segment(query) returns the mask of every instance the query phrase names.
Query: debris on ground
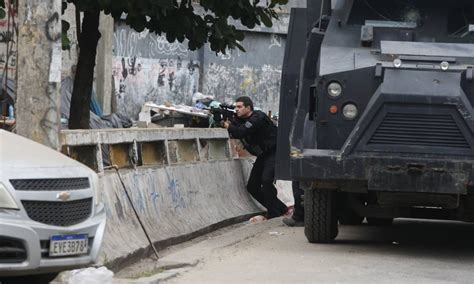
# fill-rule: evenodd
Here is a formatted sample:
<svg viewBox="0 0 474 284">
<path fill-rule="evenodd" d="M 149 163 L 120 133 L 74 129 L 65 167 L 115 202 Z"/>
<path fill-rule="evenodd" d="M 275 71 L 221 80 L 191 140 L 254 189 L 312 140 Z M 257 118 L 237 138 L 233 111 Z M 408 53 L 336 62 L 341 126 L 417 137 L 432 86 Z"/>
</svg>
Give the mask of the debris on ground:
<svg viewBox="0 0 474 284">
<path fill-rule="evenodd" d="M 256 216 L 255 216 L 249 219 L 248 223 L 251 224 L 256 224 L 261 223 L 267 220 L 268 219 L 264 216 L 262 215 L 258 215 Z"/>
<path fill-rule="evenodd" d="M 87 268 L 68 271 L 64 273 L 56 280 L 51 283 L 82 284 L 112 284 L 113 282 L 114 273 L 105 267 L 103 266 L 98 268 L 91 267 Z"/>
</svg>

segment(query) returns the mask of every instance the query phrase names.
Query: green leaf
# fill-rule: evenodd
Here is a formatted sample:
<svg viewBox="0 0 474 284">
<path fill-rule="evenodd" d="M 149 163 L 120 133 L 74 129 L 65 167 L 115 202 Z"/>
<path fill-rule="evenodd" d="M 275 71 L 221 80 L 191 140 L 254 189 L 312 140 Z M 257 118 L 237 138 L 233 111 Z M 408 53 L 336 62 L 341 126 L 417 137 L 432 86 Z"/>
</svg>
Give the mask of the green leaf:
<svg viewBox="0 0 474 284">
<path fill-rule="evenodd" d="M 70 29 L 70 25 L 67 21 L 63 20 L 62 21 L 62 36 L 61 34 L 62 48 L 64 50 L 69 50 L 71 47 L 71 42 L 69 38 L 68 37 L 68 30 Z"/>
<path fill-rule="evenodd" d="M 243 52 L 246 52 L 245 48 L 237 42 L 235 44 L 237 48 Z"/>
<path fill-rule="evenodd" d="M 67 35 L 68 34 L 62 33 L 61 42 L 62 40 L 62 50 L 70 50 L 71 46 L 71 43 Z"/>
<path fill-rule="evenodd" d="M 264 12 L 260 10 L 259 11 L 260 18 L 264 25 L 268 27 L 272 27 L 273 24 L 271 18 Z"/>
</svg>

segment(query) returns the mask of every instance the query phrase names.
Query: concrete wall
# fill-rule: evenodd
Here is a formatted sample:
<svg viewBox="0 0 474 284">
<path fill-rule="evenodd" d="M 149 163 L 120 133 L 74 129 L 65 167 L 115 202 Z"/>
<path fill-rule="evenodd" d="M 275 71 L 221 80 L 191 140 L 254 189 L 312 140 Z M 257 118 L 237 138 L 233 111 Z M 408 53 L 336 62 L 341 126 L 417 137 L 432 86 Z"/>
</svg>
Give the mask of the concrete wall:
<svg viewBox="0 0 474 284">
<path fill-rule="evenodd" d="M 213 95 L 217 100 L 230 103 L 238 97 L 245 95 L 249 96 L 254 100 L 254 104 L 266 112 L 272 110 L 273 113 L 278 112 L 280 85 L 281 73 L 286 35 L 270 33 L 256 33 L 246 32 L 246 37 L 243 43 L 246 53 L 239 50 L 230 51 L 226 54 L 221 54 L 218 56 L 208 48 L 205 49 L 203 73 L 203 93 Z"/>
<path fill-rule="evenodd" d="M 118 112 L 124 113 L 133 118 L 137 118 L 143 103 L 150 101 L 162 104 L 166 102 L 177 104 L 190 104 L 192 95 L 198 90 L 200 71 L 200 64 L 198 58 L 198 54 L 188 51 L 187 47 L 178 43 L 168 43 L 164 36 L 160 36 L 147 32 L 137 33 L 123 23 L 117 23 L 115 28 L 114 39 L 113 74 L 117 107 Z"/>
<path fill-rule="evenodd" d="M 255 101 L 255 105 L 266 112 L 270 110 L 274 113 L 278 112 L 281 72 L 284 54 L 285 42 L 289 20 L 289 8 L 294 7 L 305 7 L 305 0 L 290 0 L 288 5 L 279 11 L 280 19 L 272 28 L 260 27 L 250 30 L 235 22 L 238 28 L 245 31 L 246 37 L 242 44 L 247 52 L 242 52 L 238 50 L 229 51 L 225 54 L 216 54 L 207 46 L 195 52 L 188 51 L 186 43 L 168 43 L 165 37 L 151 34 L 147 31 L 140 33 L 135 32 L 122 23 L 116 23 L 114 38 L 114 63 L 113 72 L 117 110 L 135 118 L 144 102 L 151 101 L 160 104 L 167 102 L 178 104 L 190 104 L 193 93 L 200 91 L 207 95 L 213 95 L 218 101 L 231 102 L 239 96 L 248 95 Z"/>
<path fill-rule="evenodd" d="M 277 113 L 281 71 L 288 23 L 289 8 L 294 7 L 305 7 L 305 0 L 290 0 L 288 5 L 280 11 L 280 20 L 272 28 L 258 27 L 250 31 L 235 21 L 238 28 L 246 31 L 246 38 L 243 45 L 248 52 L 230 51 L 226 54 L 216 54 L 207 47 L 195 52 L 188 51 L 186 44 L 168 43 L 164 36 L 159 36 L 146 32 L 138 33 L 131 30 L 123 23 L 116 23 L 113 35 L 113 51 L 109 46 L 107 33 L 112 33 L 109 21 L 101 19 L 102 37 L 98 57 L 99 70 L 100 80 L 97 89 L 99 100 L 105 112 L 118 111 L 136 119 L 143 102 L 150 101 L 158 103 L 171 102 L 177 104 L 190 104 L 192 95 L 198 91 L 215 96 L 217 100 L 229 102 L 241 95 L 250 95 L 255 101 L 257 106 L 266 111 L 271 110 Z M 10 25 L 7 17 L 0 21 L 0 72 L 5 66 L 7 51 L 7 42 L 11 43 L 9 62 L 9 78 L 16 77 L 16 41 L 12 41 L 16 36 L 14 27 L 17 21 L 16 11 L 12 11 Z M 77 64 L 78 52 L 78 43 L 74 5 L 70 4 L 62 17 L 71 24 L 67 35 L 71 41 L 71 49 L 62 53 L 62 78 L 71 75 L 71 66 Z M 111 101 L 116 99 L 116 109 L 111 109 Z M 110 72 L 108 68 L 112 69 L 113 79 L 110 79 Z M 109 96 L 111 92 L 115 93 L 113 99 Z M 113 52 L 112 60 L 107 58 Z M 115 90 L 110 90 L 113 84 Z"/>
<path fill-rule="evenodd" d="M 8 78 L 16 79 L 17 55 L 17 35 L 16 30 L 18 19 L 17 11 L 8 9 L 11 0 L 5 0 L 6 8 L 6 17 L 0 20 L 0 74 L 4 74 L 7 61 L 7 55 L 9 55 L 8 62 L 9 69 L 8 70 Z M 9 45 L 7 50 L 7 44 Z"/>
<path fill-rule="evenodd" d="M 106 234 L 101 255 L 101 262 L 119 262 L 128 255 L 147 249 L 149 244 L 144 233 L 146 231 L 155 244 L 195 233 L 212 225 L 231 219 L 260 211 L 246 193 L 241 167 L 239 161 L 216 161 L 216 162 L 157 168 L 130 170 L 121 170 L 121 174 L 138 214 L 144 225 L 144 231 L 140 226 L 116 172 L 107 170 L 100 178 L 104 189 L 103 198 L 106 204 L 107 222 Z M 222 176 L 227 176 L 226 180 L 222 181 Z"/>
<path fill-rule="evenodd" d="M 243 52 L 236 50 L 223 54 L 216 55 L 208 46 L 196 52 L 188 51 L 185 44 L 167 42 L 165 36 L 158 36 L 147 32 L 137 33 L 124 24 L 120 23 L 116 25 L 114 48 L 115 55 L 113 71 L 118 111 L 136 118 L 144 102 L 151 101 L 160 104 L 167 102 L 190 105 L 193 94 L 198 91 L 214 96 L 218 100 L 224 102 L 231 102 L 239 96 L 248 95 L 254 99 L 255 105 L 267 111 L 271 109 L 274 113 L 278 110 L 281 70 L 286 36 L 278 34 L 258 33 L 246 33 L 246 40 L 242 43 L 247 52 Z"/>
<path fill-rule="evenodd" d="M 101 262 L 115 269 L 127 261 L 132 261 L 150 252 L 150 244 L 146 238 L 147 233 L 154 245 L 160 247 L 183 241 L 223 224 L 237 220 L 243 220 L 261 211 L 247 193 L 245 185 L 250 165 L 249 160 L 242 161 L 235 159 L 229 143 L 227 132 L 222 129 L 128 129 L 126 130 L 99 130 L 63 131 L 61 139 L 64 152 L 75 158 L 76 147 L 82 147 L 82 156 L 92 157 L 85 163 L 99 172 L 101 186 L 100 193 L 106 208 L 107 220 L 106 233 L 101 254 Z M 101 149 L 108 146 L 111 163 L 119 166 L 119 172 L 96 165 L 103 163 Z M 127 161 L 133 158 L 133 149 L 138 149 L 137 158 L 139 162 L 133 165 Z M 122 186 L 119 174 L 126 187 Z M 139 218 L 144 226 L 140 225 Z M 137 211 L 135 215 L 133 208 Z"/>
</svg>

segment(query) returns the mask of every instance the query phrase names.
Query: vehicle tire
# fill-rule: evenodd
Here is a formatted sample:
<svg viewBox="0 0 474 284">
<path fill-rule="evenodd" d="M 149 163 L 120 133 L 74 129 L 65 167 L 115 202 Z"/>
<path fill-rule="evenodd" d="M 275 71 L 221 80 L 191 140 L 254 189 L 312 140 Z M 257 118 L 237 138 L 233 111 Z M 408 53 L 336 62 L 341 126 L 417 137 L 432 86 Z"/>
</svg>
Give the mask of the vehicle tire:
<svg viewBox="0 0 474 284">
<path fill-rule="evenodd" d="M 391 226 L 393 223 L 394 218 L 367 218 L 367 221 L 370 226 Z"/>
<path fill-rule="evenodd" d="M 338 226 L 336 202 L 337 198 L 337 190 L 317 189 L 309 189 L 305 191 L 305 197 L 304 201 L 305 215 L 304 221 L 305 225 L 305 235 L 310 243 L 328 243 L 333 241 L 336 237 L 338 233 Z"/>
</svg>

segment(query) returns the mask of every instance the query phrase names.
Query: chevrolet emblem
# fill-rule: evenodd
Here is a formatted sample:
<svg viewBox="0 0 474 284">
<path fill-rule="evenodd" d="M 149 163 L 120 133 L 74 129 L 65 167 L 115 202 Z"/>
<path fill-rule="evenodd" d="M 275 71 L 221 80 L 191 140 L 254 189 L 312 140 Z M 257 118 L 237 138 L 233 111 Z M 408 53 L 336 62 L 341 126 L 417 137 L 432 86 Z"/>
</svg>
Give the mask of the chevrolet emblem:
<svg viewBox="0 0 474 284">
<path fill-rule="evenodd" d="M 71 198 L 71 193 L 67 192 L 59 192 L 61 193 L 57 194 L 56 198 L 62 200 L 62 201 L 66 201 L 69 200 L 70 196 Z"/>
</svg>

